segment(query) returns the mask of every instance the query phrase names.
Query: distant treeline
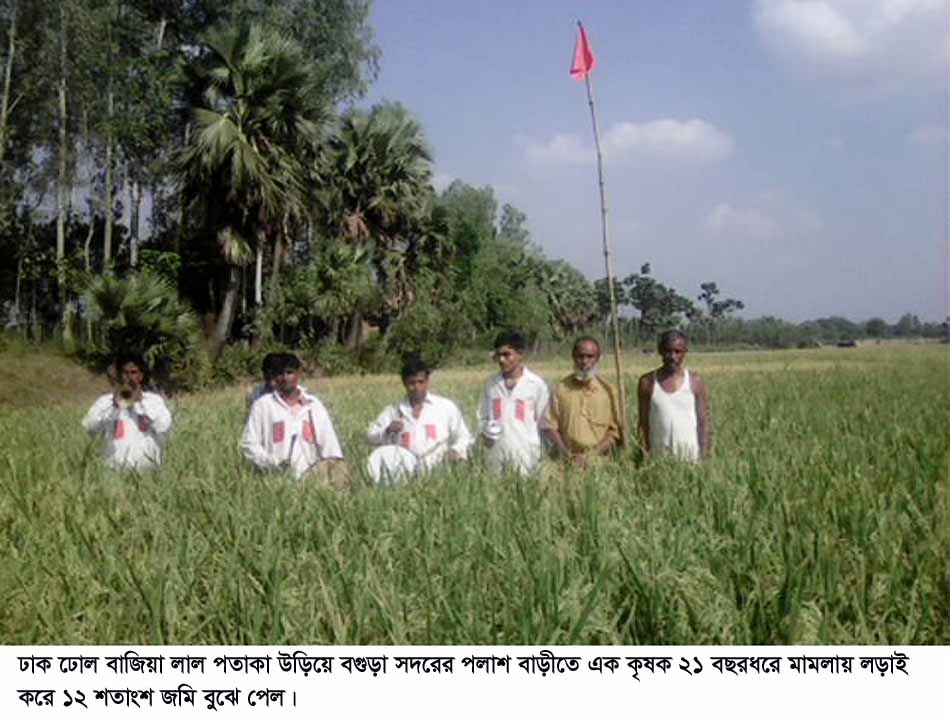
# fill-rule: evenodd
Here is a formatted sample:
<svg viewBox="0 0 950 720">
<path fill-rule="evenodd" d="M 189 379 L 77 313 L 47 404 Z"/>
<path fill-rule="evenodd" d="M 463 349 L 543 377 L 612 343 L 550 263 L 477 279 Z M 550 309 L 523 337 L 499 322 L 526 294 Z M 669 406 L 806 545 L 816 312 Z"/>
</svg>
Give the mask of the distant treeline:
<svg viewBox="0 0 950 720">
<path fill-rule="evenodd" d="M 53 339 L 95 366 L 119 348 L 141 351 L 169 380 L 189 388 L 252 371 L 266 348 L 290 347 L 332 371 L 387 368 L 406 351 L 420 351 L 441 363 L 485 345 L 502 328 L 519 327 L 538 349 L 564 342 L 581 332 L 605 333 L 610 304 L 605 281 L 592 282 L 566 261 L 546 257 L 520 209 L 500 203 L 491 187 L 474 187 L 458 179 L 440 192 L 433 186 L 433 155 L 419 122 L 399 103 L 383 103 L 366 110 L 352 107 L 376 78 L 380 53 L 373 40 L 368 0 L 309 0 L 305 3 L 232 0 L 79 2 L 75 0 L 7 0 L 0 4 L 3 85 L 0 100 L 0 256 L 0 300 L 6 332 L 33 343 Z M 940 328 L 909 318 L 891 328 L 880 320 L 857 326 L 837 318 L 796 325 L 772 318 L 744 321 L 733 316 L 745 303 L 723 296 L 713 280 L 684 295 L 656 280 L 647 262 L 636 273 L 622 267 L 615 288 L 628 344 L 652 344 L 656 332 L 672 325 L 688 328 L 698 343 L 783 347 L 868 336 L 940 335 Z"/>
</svg>

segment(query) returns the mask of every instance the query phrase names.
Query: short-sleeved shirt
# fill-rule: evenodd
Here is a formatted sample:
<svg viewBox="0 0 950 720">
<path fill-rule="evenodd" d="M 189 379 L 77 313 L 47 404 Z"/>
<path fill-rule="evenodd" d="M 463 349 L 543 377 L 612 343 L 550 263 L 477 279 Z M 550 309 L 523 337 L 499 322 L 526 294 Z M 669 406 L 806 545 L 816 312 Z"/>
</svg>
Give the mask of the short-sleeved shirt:
<svg viewBox="0 0 950 720">
<path fill-rule="evenodd" d="M 555 387 L 541 427 L 558 431 L 569 450 L 574 453 L 582 453 L 593 449 L 610 436 L 617 442 L 620 438 L 620 416 L 616 388 L 597 376 L 584 384 L 571 375 L 561 380 Z"/>
</svg>

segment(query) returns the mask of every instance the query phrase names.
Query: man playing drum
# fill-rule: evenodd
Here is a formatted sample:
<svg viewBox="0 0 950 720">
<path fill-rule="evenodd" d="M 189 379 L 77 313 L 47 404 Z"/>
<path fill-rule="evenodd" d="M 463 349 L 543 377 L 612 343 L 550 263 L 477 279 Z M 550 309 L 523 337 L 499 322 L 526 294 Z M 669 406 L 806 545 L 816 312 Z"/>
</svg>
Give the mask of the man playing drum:
<svg viewBox="0 0 950 720">
<path fill-rule="evenodd" d="M 430 392 L 431 369 L 419 356 L 412 356 L 406 360 L 401 370 L 401 378 L 406 391 L 406 399 L 385 408 L 368 429 L 367 441 L 376 448 L 367 460 L 367 469 L 376 482 L 387 480 L 393 481 L 415 472 L 429 470 L 446 459 L 450 462 L 465 460 L 473 440 L 457 405 L 450 400 Z"/>
</svg>

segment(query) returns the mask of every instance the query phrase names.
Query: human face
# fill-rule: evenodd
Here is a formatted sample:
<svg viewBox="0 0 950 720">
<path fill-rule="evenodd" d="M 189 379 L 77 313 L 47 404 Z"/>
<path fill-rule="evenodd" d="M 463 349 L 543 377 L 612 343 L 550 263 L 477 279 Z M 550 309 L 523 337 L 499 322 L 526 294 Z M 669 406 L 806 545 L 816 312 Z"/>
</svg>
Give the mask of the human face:
<svg viewBox="0 0 950 720">
<path fill-rule="evenodd" d="M 430 383 L 430 375 L 424 372 L 420 372 L 403 378 L 403 383 L 406 390 L 408 400 L 412 404 L 419 404 L 423 402 L 427 394 Z"/>
<path fill-rule="evenodd" d="M 682 338 L 676 337 L 664 344 L 660 349 L 660 353 L 663 363 L 665 369 L 677 372 L 684 366 L 688 348 L 686 341 Z"/>
<path fill-rule="evenodd" d="M 523 354 L 508 345 L 503 345 L 495 350 L 494 357 L 499 366 L 502 376 L 509 377 L 517 374 L 521 368 L 523 363 Z"/>
<path fill-rule="evenodd" d="M 594 369 L 599 361 L 600 355 L 600 351 L 598 347 L 594 342 L 586 341 L 579 344 L 573 353 L 573 359 L 575 370 L 582 373 L 588 373 Z"/>
<path fill-rule="evenodd" d="M 282 397 L 289 398 L 297 394 L 299 378 L 297 368 L 285 367 L 274 376 L 272 383 Z"/>
<path fill-rule="evenodd" d="M 119 375 L 120 384 L 134 391 L 140 388 L 144 379 L 144 374 L 142 369 L 134 362 L 131 361 L 124 364 L 120 370 Z"/>
</svg>

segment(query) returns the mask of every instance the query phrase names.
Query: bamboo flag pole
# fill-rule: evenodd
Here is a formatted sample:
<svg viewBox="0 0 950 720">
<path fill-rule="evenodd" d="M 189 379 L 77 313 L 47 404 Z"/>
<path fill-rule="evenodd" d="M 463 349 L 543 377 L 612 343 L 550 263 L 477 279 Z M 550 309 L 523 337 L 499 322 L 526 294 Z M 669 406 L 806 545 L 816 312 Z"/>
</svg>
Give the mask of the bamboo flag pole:
<svg viewBox="0 0 950 720">
<path fill-rule="evenodd" d="M 571 74 L 576 77 L 583 77 L 585 82 L 592 123 L 596 154 L 601 214 L 602 240 L 613 333 L 613 347 L 620 406 L 621 440 L 625 443 L 627 438 L 626 405 L 626 394 L 622 370 L 619 325 L 613 276 L 608 228 L 607 209 L 602 157 L 593 93 L 590 77 L 591 72 L 596 62 L 582 23 L 578 20 L 579 35 L 575 51 Z"/>
</svg>

